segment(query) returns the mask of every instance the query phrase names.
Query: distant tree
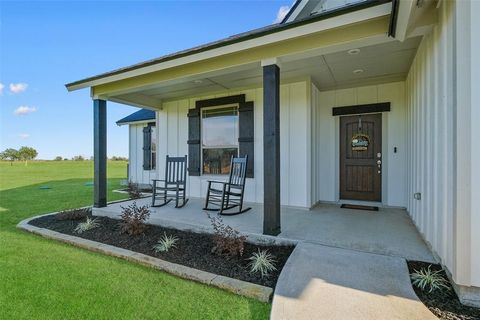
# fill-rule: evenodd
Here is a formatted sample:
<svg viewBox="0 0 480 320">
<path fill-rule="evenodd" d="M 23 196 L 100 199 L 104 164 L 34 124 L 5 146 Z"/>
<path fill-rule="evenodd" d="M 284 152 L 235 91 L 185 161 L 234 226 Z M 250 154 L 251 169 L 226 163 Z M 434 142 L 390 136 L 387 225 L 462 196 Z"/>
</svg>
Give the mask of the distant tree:
<svg viewBox="0 0 480 320">
<path fill-rule="evenodd" d="M 29 160 L 32 160 L 36 158 L 38 154 L 37 150 L 33 149 L 35 148 L 23 146 L 18 151 L 18 158 L 23 161 L 25 161 L 25 166 L 27 166 Z"/>
<path fill-rule="evenodd" d="M 81 155 L 76 155 L 78 156 L 74 156 L 72 159 L 72 160 L 77 161 L 83 161 L 86 159 Z"/>
<path fill-rule="evenodd" d="M 109 159 L 112 161 L 128 161 L 128 158 L 119 156 L 113 156 Z"/>
<path fill-rule="evenodd" d="M 61 161 L 64 159 L 60 156 L 58 156 L 54 158 L 54 161 Z"/>
<path fill-rule="evenodd" d="M 65 161 L 66 161 L 70 160 L 67 158 L 62 159 Z"/>
<path fill-rule="evenodd" d="M 8 160 L 12 163 L 10 164 L 13 165 L 13 161 L 15 161 L 19 159 L 19 151 L 15 149 L 11 148 L 7 148 L 7 149 L 0 153 L 0 159 L 3 160 Z"/>
</svg>

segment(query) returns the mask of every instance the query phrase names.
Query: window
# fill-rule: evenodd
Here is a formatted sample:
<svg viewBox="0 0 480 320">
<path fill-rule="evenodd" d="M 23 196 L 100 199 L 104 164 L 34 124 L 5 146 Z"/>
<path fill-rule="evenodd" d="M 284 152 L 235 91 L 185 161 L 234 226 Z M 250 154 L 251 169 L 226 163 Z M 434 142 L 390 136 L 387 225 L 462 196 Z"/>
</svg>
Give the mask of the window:
<svg viewBox="0 0 480 320">
<path fill-rule="evenodd" d="M 152 170 L 155 170 L 156 168 L 156 128 L 154 125 L 151 129 L 151 143 L 150 148 L 151 166 L 150 166 Z"/>
<path fill-rule="evenodd" d="M 228 106 L 212 108 L 203 108 L 201 112 L 202 149 L 202 170 L 203 174 L 228 174 L 230 167 L 230 160 L 232 156 L 238 156 L 238 141 L 239 123 L 238 106 Z"/>
<path fill-rule="evenodd" d="M 143 128 L 143 170 L 154 170 L 156 167 L 156 135 L 155 124 L 149 124 Z"/>
</svg>

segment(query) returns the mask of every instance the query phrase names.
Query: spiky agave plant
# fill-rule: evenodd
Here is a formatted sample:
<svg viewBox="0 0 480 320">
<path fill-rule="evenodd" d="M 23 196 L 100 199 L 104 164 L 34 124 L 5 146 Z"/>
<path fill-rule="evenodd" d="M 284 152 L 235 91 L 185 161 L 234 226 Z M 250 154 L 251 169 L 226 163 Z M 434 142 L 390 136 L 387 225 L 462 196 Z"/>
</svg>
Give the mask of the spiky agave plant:
<svg viewBox="0 0 480 320">
<path fill-rule="evenodd" d="M 431 265 L 429 265 L 428 268 L 423 268 L 418 271 L 416 270 L 410 275 L 413 284 L 419 288 L 423 291 L 428 290 L 429 293 L 435 290 L 445 289 L 449 289 L 448 283 L 441 274 L 441 270 L 435 271 L 431 271 Z"/>
<path fill-rule="evenodd" d="M 247 259 L 250 261 L 248 265 L 251 273 L 260 273 L 261 277 L 266 277 L 272 272 L 276 270 L 274 256 L 267 251 L 269 250 L 260 250 L 259 248 L 258 252 L 253 253 L 251 257 Z"/>
<path fill-rule="evenodd" d="M 74 230 L 74 232 L 80 234 L 86 231 L 99 227 L 100 225 L 97 221 L 97 219 L 92 219 L 88 217 L 87 217 L 85 222 L 80 222 Z"/>
<path fill-rule="evenodd" d="M 176 246 L 176 242 L 178 241 L 178 238 L 174 236 L 165 234 L 164 232 L 164 234 L 153 248 L 155 252 L 167 252 L 171 249 Z"/>
</svg>

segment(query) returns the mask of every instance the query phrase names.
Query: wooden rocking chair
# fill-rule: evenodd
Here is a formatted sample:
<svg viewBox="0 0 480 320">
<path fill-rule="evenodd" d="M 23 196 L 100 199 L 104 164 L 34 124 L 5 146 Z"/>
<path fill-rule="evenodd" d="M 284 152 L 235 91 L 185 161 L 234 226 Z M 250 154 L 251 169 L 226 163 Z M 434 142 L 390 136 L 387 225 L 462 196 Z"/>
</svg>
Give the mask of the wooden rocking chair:
<svg viewBox="0 0 480 320">
<path fill-rule="evenodd" d="M 186 187 L 187 165 L 187 156 L 181 157 L 169 157 L 167 154 L 166 159 L 165 180 L 153 179 L 152 207 L 160 207 L 168 204 L 171 200 L 175 199 L 175 208 L 181 208 L 189 201 L 186 197 Z M 156 205 L 157 200 L 161 201 L 161 204 Z"/>
<path fill-rule="evenodd" d="M 219 214 L 226 215 L 234 215 L 246 212 L 252 208 L 243 208 L 244 191 L 247 167 L 248 156 L 243 157 L 245 158 L 235 157 L 231 158 L 230 172 L 228 182 L 216 181 L 208 181 L 208 188 L 204 210 L 213 211 L 218 211 Z M 223 211 L 231 209 L 233 208 L 237 208 L 239 209 L 233 212 L 225 212 Z M 209 205 L 218 207 L 216 208 L 210 208 Z"/>
</svg>

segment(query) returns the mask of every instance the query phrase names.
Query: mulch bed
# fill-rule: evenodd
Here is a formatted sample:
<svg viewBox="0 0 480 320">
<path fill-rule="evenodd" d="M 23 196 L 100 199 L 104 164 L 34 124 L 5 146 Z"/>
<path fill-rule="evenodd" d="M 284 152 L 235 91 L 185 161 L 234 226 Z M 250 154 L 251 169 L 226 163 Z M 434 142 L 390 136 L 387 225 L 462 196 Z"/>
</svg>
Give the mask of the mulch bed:
<svg viewBox="0 0 480 320">
<path fill-rule="evenodd" d="M 31 225 L 115 246 L 159 258 L 174 263 L 233 278 L 274 288 L 278 279 L 280 272 L 294 248 L 293 246 L 257 245 L 245 242 L 245 249 L 242 257 L 231 257 L 216 255 L 211 252 L 213 245 L 212 235 L 177 230 L 154 225 L 150 225 L 142 235 L 132 236 L 120 232 L 119 220 L 103 217 L 94 217 L 102 226 L 79 234 L 74 232 L 75 227 L 84 220 L 56 220 L 55 215 L 51 215 L 38 218 L 29 222 Z M 267 249 L 275 258 L 277 270 L 273 272 L 267 277 L 263 278 L 259 275 L 251 274 L 248 267 L 248 258 L 259 250 Z M 167 252 L 156 253 L 152 248 L 164 234 L 177 236 L 176 247 Z"/>
<path fill-rule="evenodd" d="M 418 271 L 423 268 L 427 269 L 431 265 L 430 269 L 435 271 L 442 270 L 441 274 L 448 282 L 449 286 L 449 290 L 435 290 L 429 294 L 428 290 L 423 291 L 415 286 L 413 286 L 415 292 L 419 298 L 429 309 L 433 313 L 440 319 L 445 320 L 467 320 L 480 319 L 480 308 L 476 308 L 463 305 L 459 300 L 454 290 L 451 286 L 448 278 L 445 272 L 440 265 L 416 261 L 408 261 L 409 272 L 412 273 L 416 270 Z"/>
</svg>

